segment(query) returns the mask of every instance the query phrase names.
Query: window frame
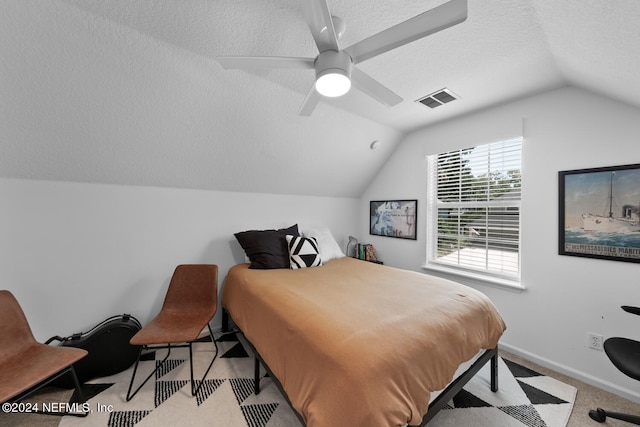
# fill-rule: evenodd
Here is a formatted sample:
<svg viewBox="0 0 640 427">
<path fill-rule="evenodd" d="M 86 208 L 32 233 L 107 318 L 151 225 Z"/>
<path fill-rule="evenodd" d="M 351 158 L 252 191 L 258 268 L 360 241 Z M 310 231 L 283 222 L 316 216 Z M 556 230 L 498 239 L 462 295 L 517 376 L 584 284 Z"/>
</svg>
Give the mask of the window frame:
<svg viewBox="0 0 640 427">
<path fill-rule="evenodd" d="M 480 144 L 464 149 L 426 155 L 427 167 L 427 215 L 426 238 L 426 257 L 424 269 L 432 270 L 449 275 L 466 277 L 482 283 L 493 284 L 521 290 L 525 288 L 521 282 L 521 240 L 522 232 L 521 228 L 522 202 L 522 156 L 524 149 L 524 137 L 519 137 L 501 140 L 486 144 Z M 473 268 L 464 264 L 439 261 L 437 256 L 439 239 L 438 225 L 439 209 L 459 209 L 469 207 L 489 209 L 494 208 L 502 209 L 506 212 L 513 208 L 517 209 L 517 220 L 514 230 L 518 233 L 516 258 L 517 272 L 513 274 L 496 271 L 486 268 Z M 519 142 L 519 179 L 516 183 L 520 191 L 518 197 L 506 197 L 502 200 L 498 197 L 481 201 L 444 201 L 436 199 L 438 184 L 438 157 L 455 153 L 460 153 L 482 147 L 508 143 Z M 484 257 L 489 258 L 489 246 L 492 240 L 488 235 L 488 231 L 484 238 L 487 252 Z M 454 237 L 460 238 L 462 227 L 458 224 L 458 230 Z M 488 218 L 491 214 L 487 212 L 484 216 Z M 460 248 L 456 251 L 460 257 Z M 488 166 L 486 172 L 491 172 Z M 464 168 L 461 163 L 460 169 Z"/>
</svg>

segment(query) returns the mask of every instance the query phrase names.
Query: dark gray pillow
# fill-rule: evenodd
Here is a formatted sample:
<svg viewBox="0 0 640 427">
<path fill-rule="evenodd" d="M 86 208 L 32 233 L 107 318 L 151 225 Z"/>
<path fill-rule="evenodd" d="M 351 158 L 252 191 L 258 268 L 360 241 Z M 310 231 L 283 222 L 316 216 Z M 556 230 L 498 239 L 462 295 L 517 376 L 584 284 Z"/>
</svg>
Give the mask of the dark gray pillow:
<svg viewBox="0 0 640 427">
<path fill-rule="evenodd" d="M 298 225 L 296 224 L 291 227 L 277 230 L 251 230 L 235 233 L 234 235 L 244 250 L 250 261 L 250 269 L 265 269 L 290 268 L 289 253 L 285 235 L 299 236 Z"/>
</svg>

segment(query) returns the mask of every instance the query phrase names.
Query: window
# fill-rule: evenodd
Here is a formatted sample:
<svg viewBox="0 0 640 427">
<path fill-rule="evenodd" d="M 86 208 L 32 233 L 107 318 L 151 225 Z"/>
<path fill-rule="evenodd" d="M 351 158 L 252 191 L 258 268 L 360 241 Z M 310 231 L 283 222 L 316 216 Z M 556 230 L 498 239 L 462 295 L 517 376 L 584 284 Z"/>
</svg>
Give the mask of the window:
<svg viewBox="0 0 640 427">
<path fill-rule="evenodd" d="M 505 281 L 509 283 L 520 282 L 520 226 L 522 138 L 519 138 L 428 156 L 428 190 L 427 267 L 444 269 L 451 272 L 480 276 L 485 279 Z"/>
</svg>

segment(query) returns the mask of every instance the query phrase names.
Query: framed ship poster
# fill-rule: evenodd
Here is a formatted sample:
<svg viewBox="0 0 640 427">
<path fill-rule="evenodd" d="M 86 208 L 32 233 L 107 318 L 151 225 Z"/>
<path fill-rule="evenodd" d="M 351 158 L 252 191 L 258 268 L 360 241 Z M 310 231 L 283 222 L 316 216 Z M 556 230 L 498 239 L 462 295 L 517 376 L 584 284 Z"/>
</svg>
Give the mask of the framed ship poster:
<svg viewBox="0 0 640 427">
<path fill-rule="evenodd" d="M 370 235 L 376 235 L 415 240 L 417 239 L 416 228 L 417 200 L 387 200 L 383 201 L 370 201 Z"/>
<path fill-rule="evenodd" d="M 640 164 L 628 165 L 565 171 L 559 172 L 559 254 L 640 263 Z"/>
</svg>

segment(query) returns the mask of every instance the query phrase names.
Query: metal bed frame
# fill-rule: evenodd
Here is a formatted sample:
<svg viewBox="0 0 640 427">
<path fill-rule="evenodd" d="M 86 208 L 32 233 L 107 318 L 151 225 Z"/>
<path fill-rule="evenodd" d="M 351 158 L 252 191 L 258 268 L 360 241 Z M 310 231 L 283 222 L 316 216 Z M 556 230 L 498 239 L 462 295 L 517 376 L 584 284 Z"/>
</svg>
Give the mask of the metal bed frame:
<svg viewBox="0 0 640 427">
<path fill-rule="evenodd" d="M 447 386 L 429 405 L 427 413 L 423 417 L 422 421 L 417 427 L 425 427 L 447 403 L 452 400 L 486 363 L 490 363 L 490 388 L 492 392 L 498 392 L 498 345 L 495 348 L 486 350 L 474 361 L 472 365 Z M 254 346 L 246 337 L 242 330 L 236 325 L 245 338 L 255 356 L 254 373 L 254 392 L 256 395 L 260 393 L 260 364 L 262 364 L 276 386 L 282 394 L 304 427 L 306 425 L 302 417 L 293 406 L 281 383 L 268 366 Z M 229 320 L 233 321 L 230 316 L 227 310 L 223 308 L 222 319 L 222 332 L 229 332 Z"/>
</svg>

